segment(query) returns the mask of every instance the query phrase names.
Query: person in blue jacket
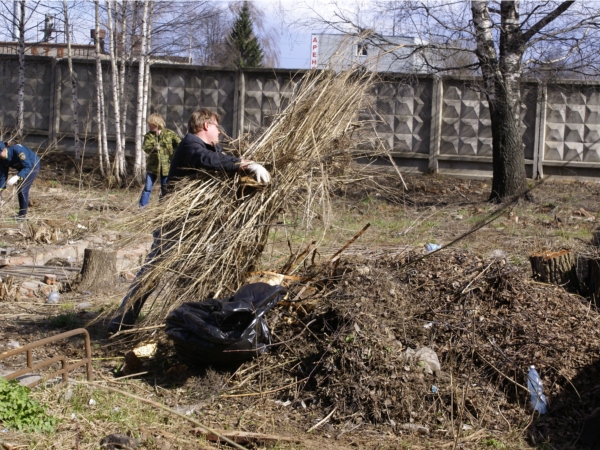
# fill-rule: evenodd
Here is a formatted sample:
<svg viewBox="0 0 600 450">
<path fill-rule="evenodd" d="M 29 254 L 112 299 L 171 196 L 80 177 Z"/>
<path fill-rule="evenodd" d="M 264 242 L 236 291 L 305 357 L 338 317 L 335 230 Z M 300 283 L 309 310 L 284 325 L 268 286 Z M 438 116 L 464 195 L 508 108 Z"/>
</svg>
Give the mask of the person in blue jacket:
<svg viewBox="0 0 600 450">
<path fill-rule="evenodd" d="M 166 195 L 177 195 L 177 183 L 185 179 L 194 179 L 202 176 L 202 171 L 209 171 L 213 173 L 233 173 L 239 171 L 245 171 L 253 174 L 258 182 L 265 183 L 270 183 L 270 174 L 263 166 L 253 161 L 235 157 L 225 153 L 219 143 L 220 128 L 219 124 L 220 116 L 214 111 L 204 108 L 193 113 L 188 123 L 188 133 L 179 144 L 173 156 L 168 177 Z M 156 286 L 144 284 L 144 275 L 161 261 L 162 255 L 175 240 L 169 238 L 167 231 L 165 236 L 161 230 L 155 230 L 154 235 L 154 241 L 145 262 L 134 279 L 123 301 L 116 317 L 111 320 L 108 326 L 108 333 L 116 333 L 122 329 L 129 328 L 135 323 L 146 300 L 152 293 Z"/>
<path fill-rule="evenodd" d="M 0 141 L 0 202 L 2 193 L 7 187 L 16 185 L 18 194 L 19 208 L 18 219 L 24 219 L 27 213 L 29 202 L 29 192 L 32 185 L 40 170 L 40 159 L 36 153 L 27 147 L 20 144 L 8 146 L 3 142 Z M 17 169 L 18 173 L 8 179 L 9 168 Z"/>
</svg>

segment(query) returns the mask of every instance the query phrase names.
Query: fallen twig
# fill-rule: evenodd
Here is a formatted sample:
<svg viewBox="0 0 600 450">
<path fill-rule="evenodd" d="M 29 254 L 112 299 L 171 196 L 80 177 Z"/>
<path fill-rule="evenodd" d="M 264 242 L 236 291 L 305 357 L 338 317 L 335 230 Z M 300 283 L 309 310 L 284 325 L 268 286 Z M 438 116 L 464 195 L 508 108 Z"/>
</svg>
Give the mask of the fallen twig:
<svg viewBox="0 0 600 450">
<path fill-rule="evenodd" d="M 306 431 L 309 433 L 314 430 L 316 429 L 328 421 L 332 416 L 337 409 L 337 406 L 333 408 L 333 409 L 327 416 L 312 427 Z"/>
<path fill-rule="evenodd" d="M 369 228 L 371 224 L 367 223 L 364 227 L 339 250 L 327 261 L 327 263 L 331 263 L 332 262 L 345 250 L 354 242 Z"/>
<path fill-rule="evenodd" d="M 165 324 L 163 322 L 162 324 L 151 326 L 136 328 L 134 329 L 122 330 L 108 337 L 109 340 L 121 335 L 137 333 L 141 331 L 155 330 L 156 329 L 164 328 Z"/>
<path fill-rule="evenodd" d="M 311 377 L 306 377 L 306 378 L 279 388 L 267 391 L 251 393 L 240 394 L 220 395 L 219 398 L 231 398 L 242 397 L 257 396 L 264 395 L 280 391 L 291 387 L 301 383 L 308 380 Z"/>
<path fill-rule="evenodd" d="M 241 450 L 246 450 L 244 447 L 231 440 L 199 422 L 189 416 L 180 413 L 166 406 L 161 404 L 118 389 L 92 382 L 74 380 L 73 382 L 101 388 L 120 394 L 151 405 L 164 410 L 191 422 L 200 428 L 206 431 L 216 435 L 225 442 Z"/>
</svg>

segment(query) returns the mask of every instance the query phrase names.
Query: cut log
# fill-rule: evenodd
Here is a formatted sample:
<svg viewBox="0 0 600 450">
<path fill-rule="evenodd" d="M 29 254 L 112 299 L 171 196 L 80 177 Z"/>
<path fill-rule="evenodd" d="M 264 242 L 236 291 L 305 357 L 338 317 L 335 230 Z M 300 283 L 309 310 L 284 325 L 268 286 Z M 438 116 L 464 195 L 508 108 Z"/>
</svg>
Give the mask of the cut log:
<svg viewBox="0 0 600 450">
<path fill-rule="evenodd" d="M 88 248 L 84 250 L 84 256 L 82 268 L 80 274 L 80 280 L 76 288 L 81 291 L 87 290 L 94 291 L 110 289 L 116 284 L 117 280 L 116 252 L 99 249 L 92 249 Z"/>
<path fill-rule="evenodd" d="M 534 278 L 544 282 L 560 285 L 571 291 L 578 291 L 579 287 L 575 262 L 573 255 L 569 250 L 564 249 L 556 252 L 551 251 L 535 253 L 529 256 Z"/>
</svg>

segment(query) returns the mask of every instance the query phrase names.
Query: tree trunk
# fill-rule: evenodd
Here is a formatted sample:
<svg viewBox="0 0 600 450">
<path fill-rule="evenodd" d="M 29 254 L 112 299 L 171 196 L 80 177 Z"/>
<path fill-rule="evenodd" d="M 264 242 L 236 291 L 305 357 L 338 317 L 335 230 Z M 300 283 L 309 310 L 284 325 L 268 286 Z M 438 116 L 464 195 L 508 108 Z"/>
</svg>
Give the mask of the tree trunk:
<svg viewBox="0 0 600 450">
<path fill-rule="evenodd" d="M 149 6 L 149 14 L 147 24 L 147 42 L 145 56 L 145 65 L 143 87 L 143 103 L 144 101 L 142 112 L 142 135 L 144 135 L 147 121 L 148 105 L 148 98 L 150 79 L 150 74 L 151 60 L 150 56 L 151 50 L 151 44 L 152 22 L 154 5 L 154 1 L 151 0 Z M 142 150 L 140 164 L 141 168 L 140 175 L 140 181 L 143 182 L 144 174 L 143 168 L 146 167 L 146 153 Z"/>
<path fill-rule="evenodd" d="M 490 195 L 490 200 L 501 200 L 516 195 L 522 194 L 527 188 L 525 169 L 524 150 L 520 129 L 520 82 L 510 83 L 504 80 L 498 82 L 495 94 L 495 100 L 489 101 L 491 118 L 493 151 L 493 170 L 492 191 Z"/>
<path fill-rule="evenodd" d="M 534 278 L 538 279 L 544 282 L 560 285 L 571 291 L 579 291 L 579 286 L 574 258 L 572 253 L 566 249 L 555 252 L 550 251 L 537 253 L 530 255 L 530 261 Z"/>
<path fill-rule="evenodd" d="M 110 163 L 108 155 L 105 128 L 104 100 L 102 67 L 101 60 L 100 38 L 99 15 L 99 0 L 95 0 L 95 42 L 96 74 L 97 106 L 97 123 L 99 164 L 102 175 L 107 176 L 110 170 Z"/>
<path fill-rule="evenodd" d="M 126 60 L 125 56 L 127 22 L 127 12 L 128 2 L 122 0 L 121 5 L 121 14 L 120 56 L 120 64 L 121 62 L 118 84 L 119 82 L 120 98 L 121 104 L 119 104 L 121 121 L 121 130 L 123 150 L 123 158 L 119 161 L 121 173 L 126 174 L 127 171 L 126 162 L 124 155 L 126 145 L 127 127 L 127 107 L 129 95 L 129 83 L 125 84 L 125 79 L 126 67 L 130 65 L 131 52 L 129 52 L 129 56 Z"/>
<path fill-rule="evenodd" d="M 120 108 L 119 75 L 117 65 L 116 47 L 114 44 L 116 36 L 113 26 L 113 19 L 111 1 L 106 2 L 108 18 L 107 20 L 110 46 L 110 54 L 111 72 L 113 88 L 112 90 L 113 94 L 114 113 L 115 125 L 115 135 L 116 145 L 114 157 L 114 167 L 113 174 L 117 182 L 120 183 L 121 177 L 125 175 L 120 170 L 122 166 L 121 159 L 125 157 L 122 142 Z"/>
<path fill-rule="evenodd" d="M 79 160 L 81 156 L 80 151 L 79 124 L 78 117 L 78 97 L 77 80 L 73 70 L 72 55 L 69 24 L 68 15 L 68 10 L 66 0 L 63 0 L 63 12 L 65 20 L 65 31 L 67 43 L 67 53 L 68 67 L 72 91 L 72 98 L 73 120 L 72 126 L 74 137 L 75 159 Z"/>
<path fill-rule="evenodd" d="M 486 96 L 489 104 L 492 127 L 493 153 L 493 174 L 491 200 L 499 200 L 523 193 L 527 187 L 525 174 L 523 145 L 520 132 L 520 83 L 522 58 L 525 43 L 519 25 L 518 0 L 510 2 L 501 1 L 501 22 L 499 57 L 494 42 L 493 30 L 494 26 L 489 14 L 488 1 L 474 1 L 471 4 L 477 47 L 476 53 L 480 63 L 485 87 Z"/>
<path fill-rule="evenodd" d="M 143 86 L 145 70 L 146 55 L 147 33 L 148 4 L 148 0 L 144 0 L 144 7 L 142 16 L 141 33 L 141 45 L 139 61 L 138 80 L 137 105 L 135 142 L 135 151 L 134 174 L 136 178 L 141 179 L 142 175 L 142 168 L 141 164 L 142 158 L 142 142 L 143 136 L 142 132 L 143 128 L 143 109 L 144 105 L 143 94 Z"/>
<path fill-rule="evenodd" d="M 25 79 L 25 29 L 26 7 L 26 0 L 20 0 L 20 12 L 18 24 L 19 28 L 19 63 L 18 86 L 17 113 L 16 133 L 20 143 L 20 141 L 23 136 L 24 120 L 24 101 Z"/>
<path fill-rule="evenodd" d="M 80 280 L 77 286 L 78 291 L 99 291 L 114 287 L 117 280 L 116 255 L 116 251 L 107 251 L 100 249 L 92 249 L 88 248 L 84 250 L 84 256 L 82 268 L 80 274 Z"/>
</svg>

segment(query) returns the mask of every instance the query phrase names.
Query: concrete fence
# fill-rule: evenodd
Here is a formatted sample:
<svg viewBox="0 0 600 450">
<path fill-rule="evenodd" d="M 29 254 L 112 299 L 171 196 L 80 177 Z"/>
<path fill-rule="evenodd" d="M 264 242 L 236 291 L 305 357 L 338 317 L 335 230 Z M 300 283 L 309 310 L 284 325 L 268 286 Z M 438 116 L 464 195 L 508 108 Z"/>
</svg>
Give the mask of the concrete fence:
<svg viewBox="0 0 600 450">
<path fill-rule="evenodd" d="M 369 137 L 386 145 L 402 171 L 431 172 L 469 176 L 491 176 L 492 142 L 489 110 L 478 79 L 444 78 L 422 75 L 383 74 L 373 90 L 373 110 L 363 112 L 366 117 L 378 119 Z M 224 129 L 232 137 L 268 125 L 274 113 L 288 104 L 293 90 L 305 72 L 276 69 L 246 69 L 242 71 L 188 65 L 154 64 L 151 69 L 148 111 L 161 113 L 166 119 L 167 127 L 184 132 L 190 113 L 202 106 L 217 110 L 221 116 Z M 600 179 L 600 84 L 566 81 L 549 84 L 527 81 L 522 85 L 522 133 L 527 173 L 531 177 L 550 175 L 571 178 Z M 27 135 L 26 142 L 32 145 L 56 142 L 68 152 L 72 147 L 72 98 L 67 61 L 46 57 L 27 57 L 24 125 Z M 80 131 L 88 153 L 96 153 L 96 119 L 95 66 L 92 60 L 74 60 L 74 67 L 77 77 Z M 15 126 L 18 82 L 18 59 L 12 55 L 1 55 L 0 60 L 0 123 L 3 127 Z M 137 69 L 135 65 L 127 75 L 127 147 L 132 150 L 135 125 Z M 109 145 L 114 145 L 114 125 L 110 70 L 108 62 L 103 62 L 105 98 L 107 104 Z"/>
</svg>

